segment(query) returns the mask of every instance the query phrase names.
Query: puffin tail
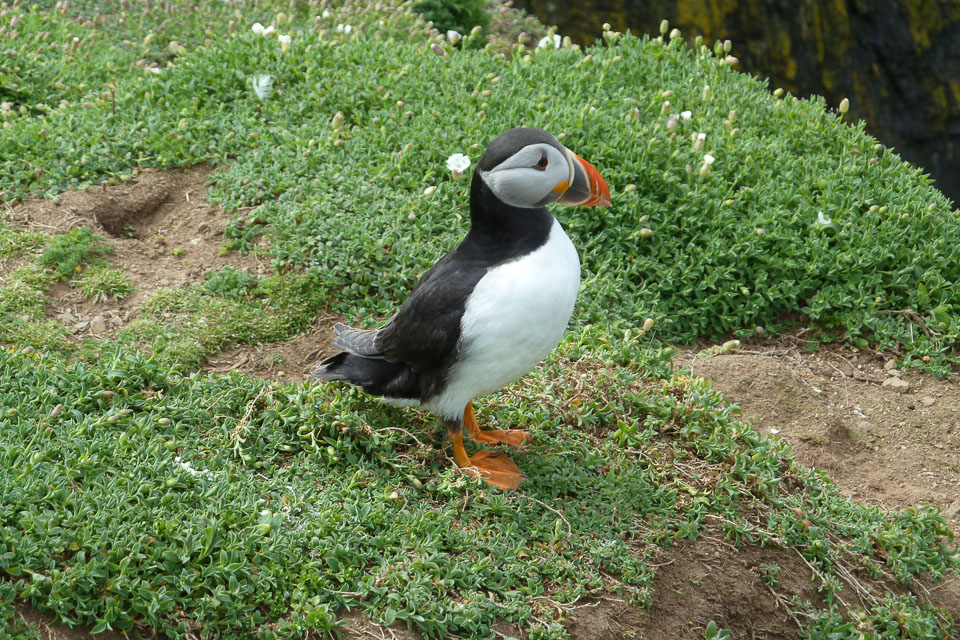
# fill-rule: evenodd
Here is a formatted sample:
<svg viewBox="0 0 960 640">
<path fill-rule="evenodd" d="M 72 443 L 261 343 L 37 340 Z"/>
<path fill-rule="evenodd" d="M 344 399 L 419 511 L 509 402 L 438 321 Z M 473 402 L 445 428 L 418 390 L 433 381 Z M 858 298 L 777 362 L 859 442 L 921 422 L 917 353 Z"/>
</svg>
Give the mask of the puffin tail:
<svg viewBox="0 0 960 640">
<path fill-rule="evenodd" d="M 352 355 L 346 352 L 341 352 L 317 364 L 311 374 L 311 377 L 327 381 L 346 381 L 352 383 L 356 375 L 360 373 L 355 366 L 351 366 L 352 363 L 347 362 L 348 358 Z"/>
<path fill-rule="evenodd" d="M 327 381 L 342 381 L 361 388 L 372 395 L 408 399 L 418 399 L 420 395 L 419 376 L 408 365 L 401 363 L 393 363 L 380 359 L 368 358 L 347 352 L 341 352 L 319 363 L 310 375 L 314 378 Z"/>
</svg>

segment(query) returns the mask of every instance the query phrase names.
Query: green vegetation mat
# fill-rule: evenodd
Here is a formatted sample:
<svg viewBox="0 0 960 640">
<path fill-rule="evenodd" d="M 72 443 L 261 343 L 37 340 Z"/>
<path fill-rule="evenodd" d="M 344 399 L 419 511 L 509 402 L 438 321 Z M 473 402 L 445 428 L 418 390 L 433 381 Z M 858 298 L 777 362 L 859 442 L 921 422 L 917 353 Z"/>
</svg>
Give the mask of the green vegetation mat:
<svg viewBox="0 0 960 640">
<path fill-rule="evenodd" d="M 671 372 L 668 355 L 653 338 L 676 341 L 777 332 L 803 314 L 820 339 L 900 351 L 902 364 L 946 375 L 956 362 L 959 252 L 957 214 L 922 174 L 817 102 L 774 97 L 759 81 L 732 71 L 722 50 L 614 34 L 591 50 L 483 50 L 481 32 L 433 52 L 429 28 L 405 4 L 213 3 L 187 11 L 183 3 L 89 2 L 6 6 L 0 22 L 0 189 L 6 202 L 132 177 L 134 168 L 217 164 L 209 197 L 236 215 L 224 234 L 228 250 L 263 252 L 276 271 L 263 279 L 229 269 L 212 275 L 204 286 L 156 292 L 115 340 L 76 346 L 43 310 L 48 289 L 106 252 L 89 228 L 54 238 L 0 225 L 0 260 L 21 262 L 0 287 L 0 437 L 0 619 L 17 598 L 98 630 L 295 638 L 336 628 L 344 611 L 359 608 L 384 625 L 399 621 L 427 636 L 489 636 L 496 620 L 516 622 L 533 639 L 565 636 L 555 603 L 614 591 L 637 605 L 650 604 L 653 569 L 643 562 L 652 549 L 717 530 L 733 542 L 794 548 L 815 568 L 821 600 L 790 603 L 809 637 L 948 638 L 959 632 L 953 616 L 885 585 L 960 573 L 960 558 L 944 519 L 934 508 L 887 512 L 849 502 L 821 474 L 798 467 L 785 445 L 762 438 L 702 381 Z M 379 405 L 349 388 L 197 374 L 202 359 L 232 342 L 291 339 L 323 311 L 372 324 L 388 315 L 426 269 L 466 232 L 466 182 L 452 179 L 444 162 L 454 152 L 478 159 L 486 143 L 507 127 L 545 127 L 600 169 L 613 191 L 613 208 L 556 210 L 581 253 L 585 276 L 574 327 L 547 365 L 483 406 L 487 421 L 531 428 L 537 443 L 520 462 L 530 478 L 516 495 L 497 493 L 452 469 L 432 420 Z M 76 281 L 92 297 L 126 295 L 123 275 L 100 270 L 99 280 Z M 861 605 L 839 599 L 853 568 L 865 575 Z M 0 637 L 34 633 L 11 621 Z M 250 30 L 255 20 L 277 28 L 265 37 Z M 653 332 L 637 331 L 648 316 L 657 320 Z M 285 53 L 276 34 L 291 35 Z"/>
</svg>

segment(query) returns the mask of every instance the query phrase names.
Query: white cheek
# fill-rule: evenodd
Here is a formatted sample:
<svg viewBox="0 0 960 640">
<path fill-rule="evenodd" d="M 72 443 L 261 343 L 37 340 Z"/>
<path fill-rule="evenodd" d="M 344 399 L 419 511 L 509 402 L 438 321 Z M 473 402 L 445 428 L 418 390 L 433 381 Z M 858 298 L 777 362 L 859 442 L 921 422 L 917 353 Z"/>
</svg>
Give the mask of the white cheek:
<svg viewBox="0 0 960 640">
<path fill-rule="evenodd" d="M 546 171 L 539 171 L 533 168 L 513 169 L 480 174 L 496 196 L 505 203 L 519 207 L 537 207 L 549 197 L 556 185 L 568 178 L 566 167 L 560 167 L 554 162 Z"/>
</svg>

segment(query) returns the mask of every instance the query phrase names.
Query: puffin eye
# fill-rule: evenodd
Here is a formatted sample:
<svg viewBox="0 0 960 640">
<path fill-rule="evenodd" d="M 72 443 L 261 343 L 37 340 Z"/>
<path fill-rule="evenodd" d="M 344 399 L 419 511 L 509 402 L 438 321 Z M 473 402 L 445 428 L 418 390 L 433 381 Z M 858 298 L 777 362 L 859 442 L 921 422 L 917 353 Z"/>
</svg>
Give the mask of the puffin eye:
<svg viewBox="0 0 960 640">
<path fill-rule="evenodd" d="M 548 160 L 547 156 L 545 152 L 541 152 L 541 155 L 538 161 L 533 168 L 538 170 L 543 171 L 547 168 L 548 164 Z"/>
</svg>

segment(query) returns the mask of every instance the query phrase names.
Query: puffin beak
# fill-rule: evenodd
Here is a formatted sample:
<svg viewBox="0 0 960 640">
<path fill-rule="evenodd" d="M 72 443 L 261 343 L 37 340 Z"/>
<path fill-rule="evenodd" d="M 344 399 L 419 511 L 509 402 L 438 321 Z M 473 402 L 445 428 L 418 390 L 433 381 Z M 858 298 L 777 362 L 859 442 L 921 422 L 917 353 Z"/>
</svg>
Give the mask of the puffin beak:
<svg viewBox="0 0 960 640">
<path fill-rule="evenodd" d="M 556 201 L 560 204 L 586 206 L 611 206 L 611 197 L 609 189 L 603 178 L 592 165 L 566 148 L 566 153 L 570 168 L 570 178 L 562 196 Z M 557 187 L 562 188 L 563 183 Z"/>
</svg>

